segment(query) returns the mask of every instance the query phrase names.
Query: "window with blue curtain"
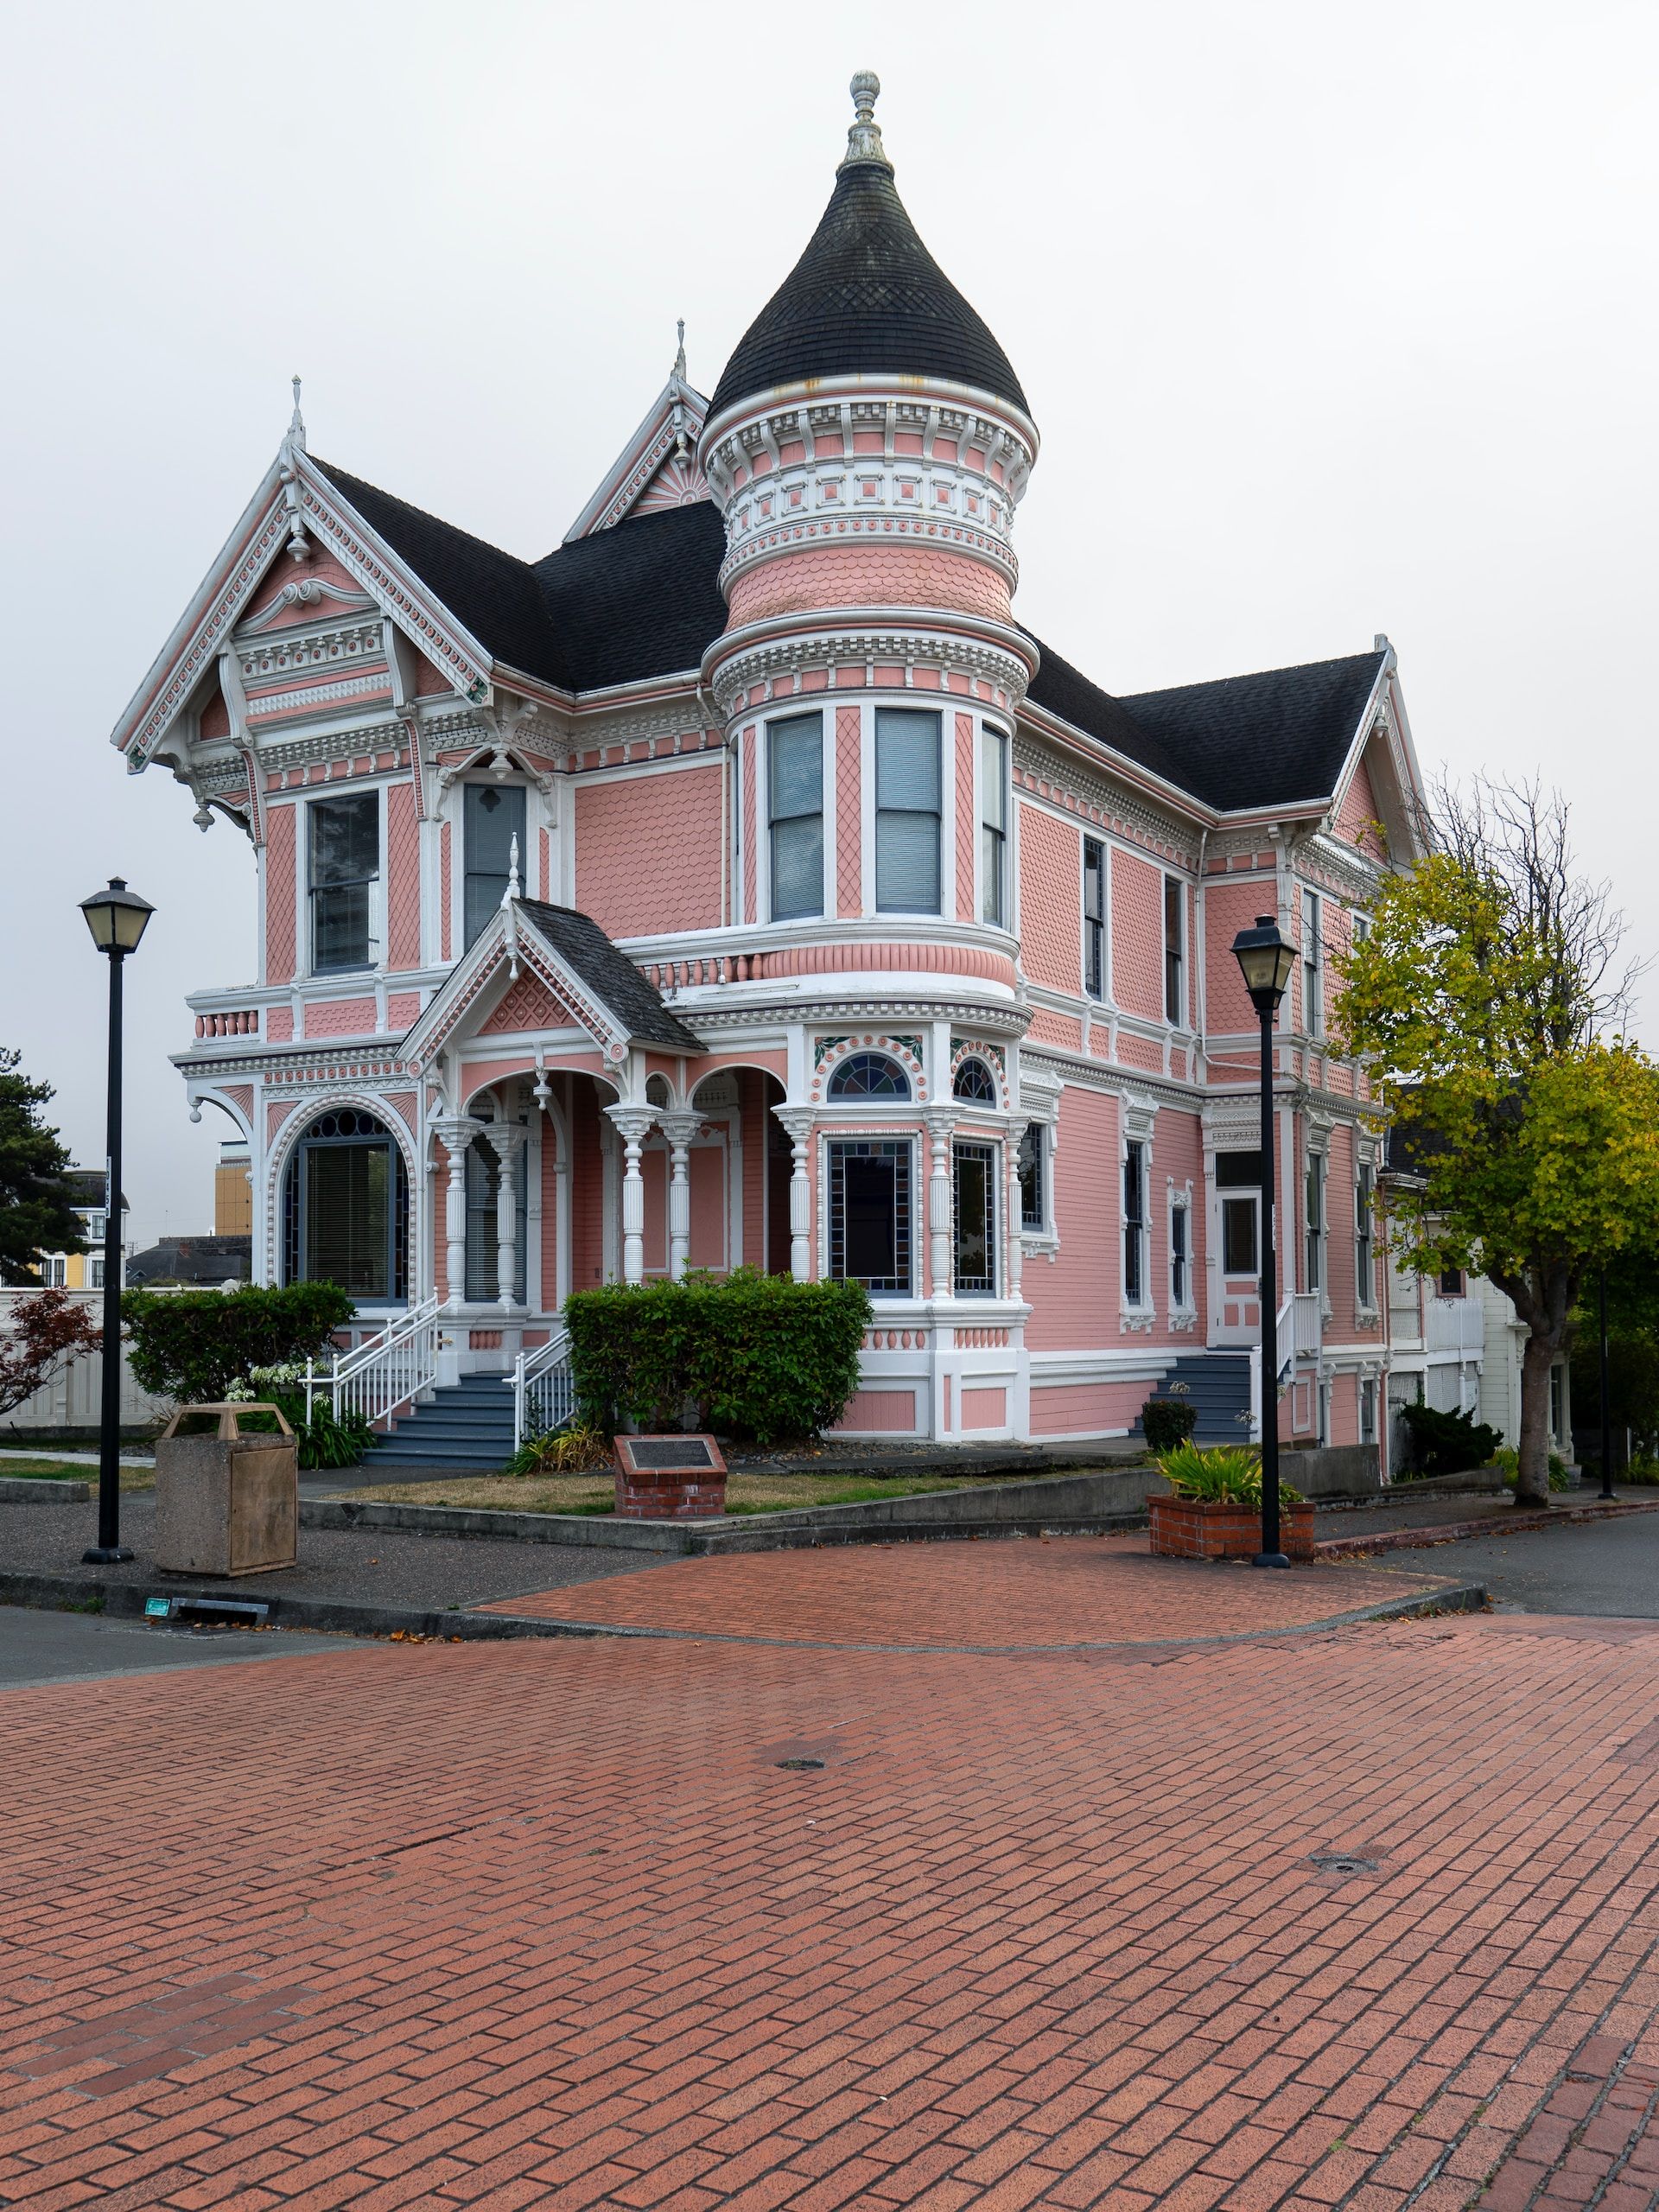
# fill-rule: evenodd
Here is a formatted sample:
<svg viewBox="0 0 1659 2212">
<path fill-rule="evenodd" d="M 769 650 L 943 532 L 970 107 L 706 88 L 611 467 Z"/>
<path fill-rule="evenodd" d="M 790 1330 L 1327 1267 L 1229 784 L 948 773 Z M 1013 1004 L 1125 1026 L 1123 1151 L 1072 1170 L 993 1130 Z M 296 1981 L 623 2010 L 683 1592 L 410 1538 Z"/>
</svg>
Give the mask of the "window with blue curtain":
<svg viewBox="0 0 1659 2212">
<path fill-rule="evenodd" d="M 768 728 L 768 811 L 771 858 L 771 914 L 774 920 L 820 915 L 823 910 L 823 728 L 820 715 L 811 714 L 772 722 Z"/>
<path fill-rule="evenodd" d="M 941 901 L 941 718 L 938 713 L 909 709 L 877 709 L 875 735 L 875 894 L 877 911 L 938 914 Z"/>
</svg>

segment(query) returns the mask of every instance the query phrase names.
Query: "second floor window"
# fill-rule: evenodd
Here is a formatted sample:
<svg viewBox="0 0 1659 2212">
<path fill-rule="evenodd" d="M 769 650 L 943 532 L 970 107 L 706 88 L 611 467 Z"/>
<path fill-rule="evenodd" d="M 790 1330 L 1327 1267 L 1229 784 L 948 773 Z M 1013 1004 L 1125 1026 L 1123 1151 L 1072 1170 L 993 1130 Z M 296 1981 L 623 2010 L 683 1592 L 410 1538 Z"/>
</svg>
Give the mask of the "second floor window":
<svg viewBox="0 0 1659 2212">
<path fill-rule="evenodd" d="M 1185 889 L 1180 879 L 1166 875 L 1164 880 L 1164 957 L 1166 1020 L 1173 1025 L 1185 1025 Z"/>
<path fill-rule="evenodd" d="M 1103 999 L 1105 976 L 1105 857 L 1103 845 L 1096 840 L 1084 838 L 1082 850 L 1083 974 L 1084 991 L 1090 998 Z"/>
<path fill-rule="evenodd" d="M 314 802 L 309 808 L 309 887 L 312 969 L 319 974 L 372 966 L 378 947 L 373 919 L 374 893 L 379 877 L 379 798 L 377 791 Z"/>
<path fill-rule="evenodd" d="M 1007 738 L 996 731 L 983 729 L 981 737 L 981 836 L 982 920 L 1001 926 L 1008 920 L 1007 887 Z"/>
<path fill-rule="evenodd" d="M 509 886 L 513 839 L 518 840 L 521 889 L 527 876 L 525 856 L 526 799 L 524 786 L 490 785 L 464 785 L 464 947 L 470 948 L 499 906 Z"/>
<path fill-rule="evenodd" d="M 1370 1308 L 1376 1304 L 1373 1226 L 1375 1171 L 1370 1164 L 1363 1164 L 1358 1167 L 1356 1182 L 1356 1301 L 1361 1307 Z"/>
<path fill-rule="evenodd" d="M 1325 1287 L 1324 1261 L 1325 1226 L 1325 1160 L 1322 1154 L 1313 1154 L 1308 1156 L 1306 1180 L 1306 1287 L 1310 1293 Z"/>
<path fill-rule="evenodd" d="M 1325 1029 L 1323 942 L 1323 899 L 1317 894 L 1306 891 L 1303 895 L 1303 945 L 1302 949 L 1305 1027 L 1309 1037 L 1323 1037 Z"/>
<path fill-rule="evenodd" d="M 823 745 L 821 715 L 811 714 L 772 722 L 768 728 L 767 782 L 771 878 L 771 916 L 774 919 L 817 916 L 823 912 Z"/>
<path fill-rule="evenodd" d="M 909 709 L 877 709 L 875 735 L 875 893 L 877 911 L 936 914 L 941 910 L 941 830 L 940 716 L 934 713 Z"/>
<path fill-rule="evenodd" d="M 1045 1199 L 1045 1130 L 1042 1123 L 1027 1123 L 1020 1141 L 1016 1157 L 1020 1195 L 1020 1226 L 1024 1231 L 1041 1233 L 1046 1226 Z"/>
<path fill-rule="evenodd" d="M 1146 1145 L 1134 1141 L 1126 1147 L 1123 1173 L 1123 1297 L 1126 1303 L 1135 1306 L 1147 1302 L 1146 1238 Z"/>
</svg>

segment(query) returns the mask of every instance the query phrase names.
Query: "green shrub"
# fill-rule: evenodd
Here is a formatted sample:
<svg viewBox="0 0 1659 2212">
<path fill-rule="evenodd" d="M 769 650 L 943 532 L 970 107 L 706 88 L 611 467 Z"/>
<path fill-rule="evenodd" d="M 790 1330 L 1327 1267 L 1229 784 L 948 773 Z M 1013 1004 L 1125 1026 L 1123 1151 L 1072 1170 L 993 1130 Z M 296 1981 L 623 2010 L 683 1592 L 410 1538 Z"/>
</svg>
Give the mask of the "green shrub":
<svg viewBox="0 0 1659 2212">
<path fill-rule="evenodd" d="M 131 1370 L 140 1386 L 157 1395 L 187 1402 L 219 1402 L 250 1370 L 316 1357 L 324 1351 L 334 1332 L 354 1317 L 355 1300 L 331 1282 L 308 1282 L 279 1288 L 247 1286 L 231 1293 L 191 1292 L 159 1295 L 137 1288 L 123 1293 L 120 1309 L 130 1338 Z"/>
<path fill-rule="evenodd" d="M 1141 1408 L 1141 1425 L 1148 1448 L 1154 1455 L 1171 1450 L 1192 1439 L 1197 1425 L 1197 1409 L 1185 1396 L 1150 1397 Z"/>
<path fill-rule="evenodd" d="M 609 1433 L 631 1421 L 648 1431 L 677 1428 L 689 1403 L 702 1428 L 766 1444 L 817 1434 L 836 1421 L 858 1384 L 858 1356 L 872 1309 L 862 1286 L 842 1282 L 802 1283 L 744 1268 L 724 1278 L 694 1273 L 682 1281 L 574 1292 L 564 1306 L 576 1394 L 585 1418 Z"/>
<path fill-rule="evenodd" d="M 1494 1452 L 1493 1459 L 1502 1470 L 1504 1486 L 1513 1491 L 1518 1485 L 1518 1452 L 1511 1447 L 1501 1447 Z M 1571 1485 L 1567 1463 L 1553 1450 L 1548 1456 L 1548 1489 L 1553 1492 L 1566 1491 Z"/>
<path fill-rule="evenodd" d="M 1421 1403 L 1408 1403 L 1399 1408 L 1412 1440 L 1412 1472 L 1427 1477 L 1460 1472 L 1490 1464 L 1502 1442 L 1501 1432 L 1489 1425 L 1476 1422 L 1471 1414 L 1440 1410 Z"/>
<path fill-rule="evenodd" d="M 1218 1446 L 1202 1449 L 1185 1441 L 1160 1456 L 1157 1465 L 1174 1495 L 1198 1502 L 1236 1504 L 1259 1510 L 1262 1503 L 1262 1473 L 1259 1452 L 1236 1446 Z M 1301 1493 L 1281 1479 L 1279 1488 L 1281 1505 L 1301 1503 Z"/>
</svg>

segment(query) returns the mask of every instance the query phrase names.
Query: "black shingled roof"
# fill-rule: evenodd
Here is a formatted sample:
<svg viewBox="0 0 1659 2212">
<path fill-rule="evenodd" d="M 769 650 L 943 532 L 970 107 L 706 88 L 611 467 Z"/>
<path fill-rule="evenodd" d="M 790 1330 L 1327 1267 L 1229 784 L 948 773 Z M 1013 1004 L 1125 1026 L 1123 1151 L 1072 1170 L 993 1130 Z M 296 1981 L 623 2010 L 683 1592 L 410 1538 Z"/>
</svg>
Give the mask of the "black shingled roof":
<svg viewBox="0 0 1659 2212">
<path fill-rule="evenodd" d="M 726 544 L 720 516 L 709 500 L 643 515 L 560 547 L 537 563 L 526 563 L 322 461 L 315 463 L 354 510 L 413 570 L 495 660 L 563 689 L 588 690 L 696 669 L 705 647 L 724 627 L 728 610 L 716 578 Z"/>
<path fill-rule="evenodd" d="M 707 1048 L 669 1009 L 658 991 L 592 918 L 575 909 L 522 899 L 518 905 L 537 929 L 610 1011 L 632 1039 L 700 1054 Z"/>
<path fill-rule="evenodd" d="M 864 372 L 931 376 L 986 391 L 1029 412 L 1022 388 L 1001 346 L 982 320 L 940 270 L 916 232 L 885 162 L 865 159 L 842 167 L 819 226 L 792 270 L 747 330 L 727 365 L 711 403 L 711 419 L 730 403 L 782 385 L 804 379 Z"/>
<path fill-rule="evenodd" d="M 724 627 L 728 611 L 716 579 L 726 542 L 719 513 L 709 500 L 639 516 L 562 546 L 537 563 L 524 563 L 326 463 L 318 463 L 341 493 L 494 657 L 507 665 L 576 692 L 693 671 Z M 1384 658 L 1380 651 L 1123 697 L 1110 695 L 1033 637 L 1042 659 L 1029 694 L 1033 702 L 1130 760 L 1221 810 L 1319 799 L 1332 791 Z M 845 176 L 872 174 L 863 163 Z"/>
</svg>

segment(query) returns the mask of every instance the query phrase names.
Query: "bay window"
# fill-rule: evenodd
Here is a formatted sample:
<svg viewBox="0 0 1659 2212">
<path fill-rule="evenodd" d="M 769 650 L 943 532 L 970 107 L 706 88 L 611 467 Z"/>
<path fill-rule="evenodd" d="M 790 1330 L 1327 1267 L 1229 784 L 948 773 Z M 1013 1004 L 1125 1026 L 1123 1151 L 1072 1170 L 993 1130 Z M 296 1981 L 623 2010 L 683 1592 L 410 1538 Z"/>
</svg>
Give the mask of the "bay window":
<svg viewBox="0 0 1659 2212">
<path fill-rule="evenodd" d="M 875 719 L 875 898 L 878 912 L 938 914 L 941 906 L 941 773 L 939 714 L 923 710 L 878 709 Z"/>
<path fill-rule="evenodd" d="M 823 721 L 815 712 L 772 722 L 768 727 L 767 785 L 772 919 L 817 916 L 823 912 Z"/>
<path fill-rule="evenodd" d="M 956 1295 L 995 1295 L 995 1185 L 996 1150 L 991 1144 L 958 1141 L 953 1147 L 953 1281 Z"/>
<path fill-rule="evenodd" d="M 372 966 L 378 944 L 373 912 L 375 890 L 379 880 L 379 793 L 373 791 L 312 802 L 308 808 L 308 874 L 312 971 L 321 974 Z"/>
<path fill-rule="evenodd" d="M 1007 887 L 1007 738 L 997 732 L 985 728 L 981 733 L 981 887 L 982 920 L 1001 926 L 1008 920 Z"/>
<path fill-rule="evenodd" d="M 909 1296 L 912 1291 L 912 1147 L 907 1140 L 847 1139 L 831 1141 L 828 1146 L 830 1177 L 830 1273 L 832 1279 L 860 1281 L 871 1294 Z"/>
<path fill-rule="evenodd" d="M 521 887 L 525 879 L 526 794 L 523 785 L 469 785 L 463 786 L 463 852 L 464 885 L 463 948 L 470 948 L 499 906 L 510 883 L 513 839 L 518 841 Z"/>
</svg>

